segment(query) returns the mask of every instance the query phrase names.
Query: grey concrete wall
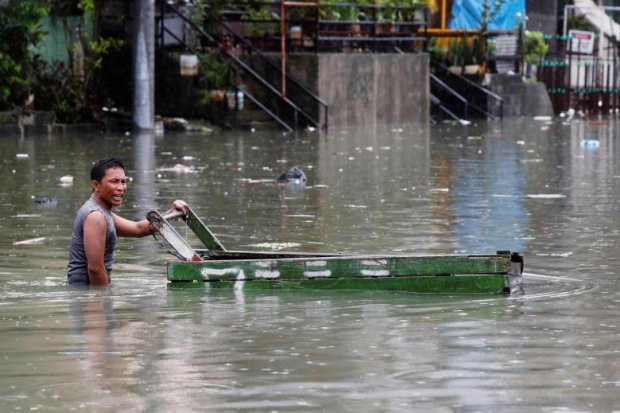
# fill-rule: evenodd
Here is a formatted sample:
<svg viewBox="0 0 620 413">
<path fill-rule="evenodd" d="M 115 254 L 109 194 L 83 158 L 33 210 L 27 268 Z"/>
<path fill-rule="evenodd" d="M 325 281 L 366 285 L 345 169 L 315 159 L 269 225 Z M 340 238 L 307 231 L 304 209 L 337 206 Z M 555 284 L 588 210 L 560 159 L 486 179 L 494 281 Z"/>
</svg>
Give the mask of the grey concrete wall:
<svg viewBox="0 0 620 413">
<path fill-rule="evenodd" d="M 544 34 L 553 35 L 557 34 L 558 22 L 558 17 L 562 15 L 563 11 L 563 7 L 559 7 L 558 0 L 526 0 L 526 12 L 528 19 L 526 25 L 528 30 L 544 32 Z M 558 46 L 556 39 L 554 37 L 550 42 L 551 51 L 555 51 Z"/>
<path fill-rule="evenodd" d="M 526 25 L 528 30 L 532 30 L 541 31 L 546 34 L 556 34 L 558 14 L 558 4 L 557 0 L 526 0 L 526 11 L 528 18 Z M 564 10 L 560 10 L 561 14 Z"/>
<path fill-rule="evenodd" d="M 290 73 L 306 85 L 329 104 L 329 127 L 340 127 L 352 125 L 375 125 L 407 122 L 427 122 L 429 118 L 430 91 L 429 80 L 429 56 L 425 54 L 311 54 L 307 55 L 292 55 L 288 57 Z"/>
<path fill-rule="evenodd" d="M 490 82 L 488 88 L 503 98 L 503 117 L 533 116 L 554 116 L 553 107 L 548 93 L 544 84 L 540 82 L 530 82 L 524 81 L 522 77 L 517 75 L 500 74 L 490 75 Z"/>
</svg>

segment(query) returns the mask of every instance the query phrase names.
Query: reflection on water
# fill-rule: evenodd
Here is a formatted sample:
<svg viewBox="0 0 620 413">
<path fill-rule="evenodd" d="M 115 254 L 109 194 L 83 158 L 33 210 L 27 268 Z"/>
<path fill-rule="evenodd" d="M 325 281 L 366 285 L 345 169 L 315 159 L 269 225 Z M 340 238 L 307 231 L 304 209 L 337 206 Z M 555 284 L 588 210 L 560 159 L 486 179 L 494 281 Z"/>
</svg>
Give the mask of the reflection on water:
<svg viewBox="0 0 620 413">
<path fill-rule="evenodd" d="M 611 411 L 619 408 L 618 272 L 620 157 L 613 120 L 540 123 L 526 119 L 464 126 L 443 123 L 430 129 L 416 125 L 330 131 L 328 136 L 314 134 L 288 136 L 276 133 L 193 135 L 91 135 L 54 137 L 2 138 L 3 186 L 0 192 L 0 361 L 0 400 L 4 410 L 171 411 L 181 405 L 188 410 L 299 411 L 496 411 L 501 404 L 503 411 Z M 522 251 L 527 259 L 524 297 L 436 296 L 379 292 L 252 292 L 170 288 L 165 281 L 165 262 L 173 258 L 152 238 L 119 240 L 114 284 L 106 290 L 74 290 L 64 285 L 70 230 L 76 211 L 90 193 L 88 173 L 92 161 L 106 155 L 123 157 L 131 179 L 128 197 L 117 213 L 130 218 L 142 218 L 149 209 L 166 209 L 172 199 L 185 198 L 229 249 L 278 248 L 312 251 L 451 253 L 489 253 L 501 248 Z M 301 167 L 309 178 L 307 188 L 286 188 L 272 181 L 291 165 Z M 37 197 L 55 198 L 55 203 L 35 203 Z M 65 175 L 74 177 L 72 186 L 60 181 Z M 40 243 L 12 245 L 36 237 Z M 599 145 L 583 145 L 584 139 L 597 140 Z"/>
</svg>

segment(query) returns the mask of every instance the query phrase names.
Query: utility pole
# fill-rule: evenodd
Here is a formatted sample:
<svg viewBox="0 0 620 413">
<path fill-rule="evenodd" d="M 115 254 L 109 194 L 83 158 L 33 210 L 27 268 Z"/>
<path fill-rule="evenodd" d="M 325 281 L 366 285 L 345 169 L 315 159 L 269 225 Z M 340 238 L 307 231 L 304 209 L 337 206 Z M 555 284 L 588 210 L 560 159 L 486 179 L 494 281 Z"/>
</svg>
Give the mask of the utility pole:
<svg viewBox="0 0 620 413">
<path fill-rule="evenodd" d="M 154 84 L 155 80 L 154 73 L 155 37 L 155 21 L 154 23 L 155 9 L 154 0 L 134 0 L 133 70 L 134 78 L 134 104 L 133 123 L 136 128 L 140 129 L 151 130 L 154 126 L 154 121 L 155 91 Z"/>
</svg>

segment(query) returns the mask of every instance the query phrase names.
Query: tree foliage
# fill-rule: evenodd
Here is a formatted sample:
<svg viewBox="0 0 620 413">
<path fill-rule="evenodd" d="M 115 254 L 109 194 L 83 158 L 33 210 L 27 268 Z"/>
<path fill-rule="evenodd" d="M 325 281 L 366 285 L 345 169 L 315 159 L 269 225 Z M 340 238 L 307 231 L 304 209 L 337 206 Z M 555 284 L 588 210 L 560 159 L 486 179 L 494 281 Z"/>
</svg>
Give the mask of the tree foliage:
<svg viewBox="0 0 620 413">
<path fill-rule="evenodd" d="M 120 49 L 123 44 L 123 40 L 99 37 L 96 28 L 93 36 L 84 30 L 75 31 L 68 23 L 68 19 L 80 19 L 80 27 L 86 27 L 86 19 L 95 19 L 104 0 L 9 0 L 0 7 L 0 77 L 0 110 L 15 109 L 22 107 L 27 98 L 34 96 L 33 108 L 37 110 L 50 110 L 56 112 L 58 121 L 72 123 L 96 120 L 105 97 L 100 82 L 100 75 L 103 68 L 103 58 L 110 53 Z M 47 16 L 58 20 L 64 28 L 67 41 L 68 63 L 58 61 L 46 62 L 34 52 L 44 38 L 45 34 L 40 27 L 41 20 Z"/>
<path fill-rule="evenodd" d="M 35 59 L 35 55 L 30 49 L 43 39 L 44 33 L 40 30 L 39 21 L 46 15 L 47 9 L 34 1 L 26 0 L 10 1 L 0 8 L 0 60 L 0 110 L 13 109 L 22 105 L 29 92 L 30 83 L 27 77 L 27 69 Z"/>
</svg>

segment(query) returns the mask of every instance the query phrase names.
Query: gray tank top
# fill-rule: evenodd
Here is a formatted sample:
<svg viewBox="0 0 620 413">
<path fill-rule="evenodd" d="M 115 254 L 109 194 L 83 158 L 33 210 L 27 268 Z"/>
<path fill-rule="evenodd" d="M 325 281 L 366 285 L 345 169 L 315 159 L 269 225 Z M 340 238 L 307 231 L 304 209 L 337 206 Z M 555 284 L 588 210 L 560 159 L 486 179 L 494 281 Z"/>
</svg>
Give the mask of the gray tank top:
<svg viewBox="0 0 620 413">
<path fill-rule="evenodd" d="M 107 271 L 108 279 L 108 283 L 111 282 L 112 265 L 114 258 L 114 250 L 116 242 L 116 232 L 111 211 L 104 208 L 92 198 L 89 198 L 78 211 L 74 225 L 71 238 L 70 253 L 67 271 L 67 284 L 89 284 L 87 261 L 84 248 L 83 224 L 89 214 L 94 211 L 100 211 L 106 217 L 107 225 L 106 241 L 104 252 L 104 264 Z"/>
</svg>

